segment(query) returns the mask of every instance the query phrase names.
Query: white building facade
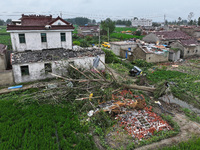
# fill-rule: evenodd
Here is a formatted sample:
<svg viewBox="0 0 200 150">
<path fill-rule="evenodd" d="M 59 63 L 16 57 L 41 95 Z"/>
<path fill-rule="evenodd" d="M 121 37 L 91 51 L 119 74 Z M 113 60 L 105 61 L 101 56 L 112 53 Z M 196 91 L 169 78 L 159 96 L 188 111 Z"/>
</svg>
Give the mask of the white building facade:
<svg viewBox="0 0 200 150">
<path fill-rule="evenodd" d="M 144 26 L 152 26 L 152 20 L 150 19 L 132 19 L 131 22 L 133 27 Z"/>
<path fill-rule="evenodd" d="M 48 78 L 53 78 L 53 77 L 50 73 L 56 74 L 59 75 L 66 75 L 69 64 L 71 64 L 76 67 L 79 68 L 91 69 L 93 66 L 93 61 L 97 55 L 99 56 L 100 60 L 104 62 L 105 64 L 105 55 L 103 51 L 99 49 L 90 49 L 92 50 L 85 49 L 77 51 L 75 51 L 67 49 L 57 49 L 53 50 L 49 49 L 51 50 L 38 51 L 30 52 L 17 52 L 12 55 L 12 64 L 13 72 L 15 83 L 29 82 L 32 81 L 40 80 Z M 105 69 L 105 66 L 100 62 L 99 61 L 98 69 Z M 18 58 L 22 58 L 23 59 L 18 59 Z"/>
<path fill-rule="evenodd" d="M 22 15 L 22 18 L 16 22 L 12 22 L 12 24 L 7 26 L 7 32 L 10 32 L 12 44 L 12 47 L 14 52 L 18 52 L 28 50 L 33 50 L 31 51 L 38 50 L 54 48 L 59 48 L 72 49 L 72 32 L 75 28 L 71 24 L 59 17 L 55 18 L 52 18 L 52 16 L 37 16 L 33 15 L 29 16 L 25 15 Z"/>
<path fill-rule="evenodd" d="M 48 73 L 52 73 L 60 75 L 67 72 L 68 64 L 71 63 L 75 66 L 88 69 L 92 66 L 94 57 L 95 58 L 98 54 L 101 60 L 101 61 L 105 62 L 105 55 L 103 51 L 99 49 L 93 49 L 89 51 L 84 49 L 77 51 L 72 50 L 72 32 L 74 29 L 73 25 L 67 22 L 60 17 L 54 18 L 51 16 L 22 15 L 22 17 L 20 20 L 14 21 L 9 25 L 7 25 L 7 32 L 10 32 L 13 50 L 11 58 L 14 79 L 15 83 L 29 82 L 53 77 Z M 104 65 L 99 65 L 99 69 L 104 69 Z"/>
</svg>

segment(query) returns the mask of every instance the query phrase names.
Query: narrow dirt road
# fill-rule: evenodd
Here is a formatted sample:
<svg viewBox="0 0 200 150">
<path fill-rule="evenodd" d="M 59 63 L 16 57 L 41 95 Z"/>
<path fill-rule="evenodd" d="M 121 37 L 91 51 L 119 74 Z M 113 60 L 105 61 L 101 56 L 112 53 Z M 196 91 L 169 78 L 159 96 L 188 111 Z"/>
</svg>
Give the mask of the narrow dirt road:
<svg viewBox="0 0 200 150">
<path fill-rule="evenodd" d="M 200 124 L 189 120 L 188 119 L 185 115 L 180 114 L 176 114 L 173 120 L 177 122 L 180 127 L 181 131 L 177 136 L 170 138 L 162 140 L 158 142 L 153 143 L 149 145 L 144 146 L 136 149 L 134 150 L 155 150 L 163 147 L 177 144 L 183 141 L 186 141 L 194 135 L 200 136 Z"/>
</svg>

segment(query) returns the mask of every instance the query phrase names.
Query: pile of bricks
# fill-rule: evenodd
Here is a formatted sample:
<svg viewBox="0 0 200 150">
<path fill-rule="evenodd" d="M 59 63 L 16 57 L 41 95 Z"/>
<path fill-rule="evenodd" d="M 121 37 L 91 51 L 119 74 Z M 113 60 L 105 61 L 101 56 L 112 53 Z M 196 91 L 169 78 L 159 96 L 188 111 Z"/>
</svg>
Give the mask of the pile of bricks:
<svg viewBox="0 0 200 150">
<path fill-rule="evenodd" d="M 167 130 L 172 130 L 172 127 L 165 121 L 159 116 L 152 112 L 152 108 L 150 105 L 149 109 L 146 105 L 145 99 L 143 95 L 133 95 L 132 91 L 127 90 L 123 90 L 115 94 L 112 95 L 112 100 L 99 104 L 98 109 L 98 110 L 101 109 L 106 112 L 114 113 L 114 116 L 119 120 L 120 126 L 124 128 L 128 133 L 130 135 L 135 139 L 146 139 L 153 135 L 155 131 L 160 132 L 158 131 Z"/>
<path fill-rule="evenodd" d="M 119 114 L 118 117 L 117 117 L 120 122 L 120 126 L 123 126 L 124 128 L 128 133 L 130 135 L 134 138 L 140 139 L 145 138 L 145 139 L 148 138 L 154 134 L 154 131 L 171 130 L 172 130 L 171 126 L 159 116 L 158 116 L 153 112 L 151 111 L 152 107 L 149 108 L 147 107 L 146 106 L 144 110 L 137 110 L 126 112 L 126 114 Z"/>
</svg>

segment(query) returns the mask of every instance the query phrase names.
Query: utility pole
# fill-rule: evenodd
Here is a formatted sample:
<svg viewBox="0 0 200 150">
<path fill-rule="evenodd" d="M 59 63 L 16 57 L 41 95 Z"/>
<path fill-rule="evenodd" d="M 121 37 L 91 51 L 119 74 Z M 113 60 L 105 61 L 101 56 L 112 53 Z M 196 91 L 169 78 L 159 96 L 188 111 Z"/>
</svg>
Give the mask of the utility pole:
<svg viewBox="0 0 200 150">
<path fill-rule="evenodd" d="M 99 49 L 100 47 L 100 24 L 99 26 Z"/>
<path fill-rule="evenodd" d="M 108 28 L 108 43 L 109 41 L 109 26 Z"/>
<path fill-rule="evenodd" d="M 164 24 L 165 26 L 166 19 L 166 15 L 164 13 Z"/>
</svg>

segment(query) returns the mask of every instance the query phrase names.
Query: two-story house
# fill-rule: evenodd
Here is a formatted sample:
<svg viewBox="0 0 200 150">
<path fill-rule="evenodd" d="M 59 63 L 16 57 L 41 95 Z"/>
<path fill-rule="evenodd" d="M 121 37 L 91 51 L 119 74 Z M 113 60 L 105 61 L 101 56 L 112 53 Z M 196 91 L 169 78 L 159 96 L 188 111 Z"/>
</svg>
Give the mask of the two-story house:
<svg viewBox="0 0 200 150">
<path fill-rule="evenodd" d="M 76 51 L 72 50 L 72 32 L 74 29 L 73 25 L 67 22 L 60 17 L 54 18 L 51 16 L 22 15 L 21 19 L 13 21 L 10 25 L 7 25 L 7 32 L 10 32 L 13 50 L 12 57 L 11 57 L 13 72 L 15 83 L 28 82 L 52 77 L 49 72 L 53 73 L 58 74 L 66 73 L 66 67 L 70 63 L 80 67 L 89 67 L 92 63 L 95 56 L 98 55 L 101 57 L 102 61 L 105 61 L 105 56 L 103 52 L 99 49 L 86 50 Z"/>
</svg>

